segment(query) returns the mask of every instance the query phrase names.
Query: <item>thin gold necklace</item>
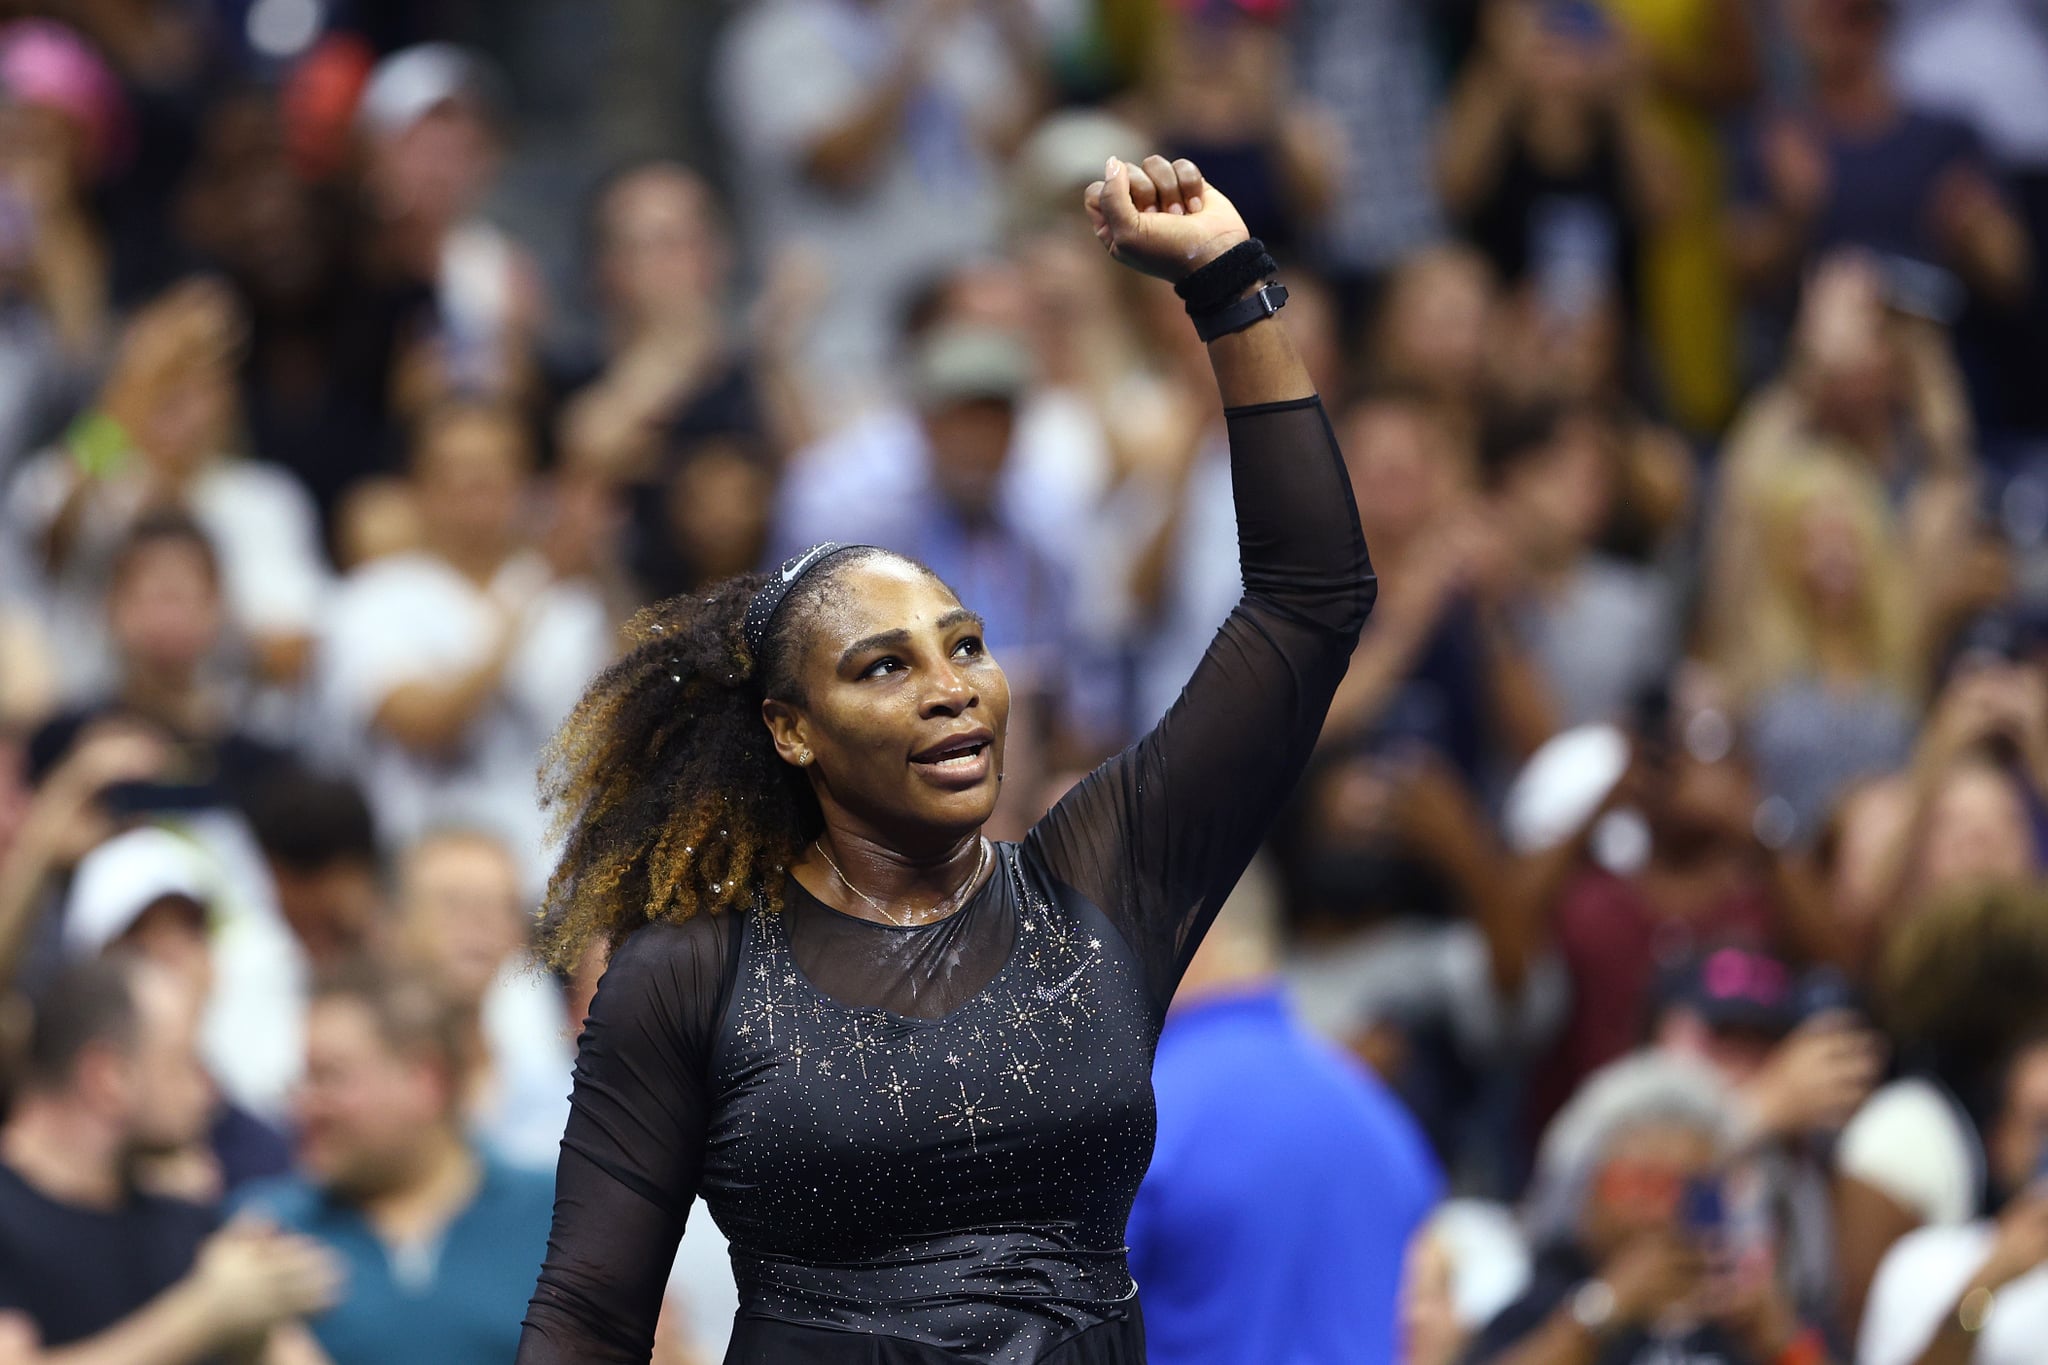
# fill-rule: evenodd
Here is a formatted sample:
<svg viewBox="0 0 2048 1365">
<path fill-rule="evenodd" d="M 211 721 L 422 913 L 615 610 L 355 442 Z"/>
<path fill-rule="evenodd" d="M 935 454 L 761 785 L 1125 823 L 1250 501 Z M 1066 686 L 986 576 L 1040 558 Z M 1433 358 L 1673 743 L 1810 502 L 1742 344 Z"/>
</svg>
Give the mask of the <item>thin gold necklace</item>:
<svg viewBox="0 0 2048 1365">
<path fill-rule="evenodd" d="M 862 891 L 850 881 L 826 849 L 821 839 L 814 841 L 814 845 L 843 886 L 898 927 L 928 923 L 954 911 L 968 892 L 979 881 L 988 861 L 991 846 L 985 837 L 980 837 L 977 862 L 969 877 L 947 899 L 915 921 L 899 917 L 888 907 Z"/>
</svg>

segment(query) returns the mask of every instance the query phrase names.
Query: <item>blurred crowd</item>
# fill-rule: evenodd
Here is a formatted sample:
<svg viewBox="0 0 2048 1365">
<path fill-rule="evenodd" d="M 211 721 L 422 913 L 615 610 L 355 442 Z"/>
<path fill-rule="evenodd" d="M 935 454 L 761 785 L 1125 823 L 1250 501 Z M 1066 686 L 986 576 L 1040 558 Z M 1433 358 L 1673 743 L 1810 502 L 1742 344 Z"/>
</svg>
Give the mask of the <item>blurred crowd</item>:
<svg viewBox="0 0 2048 1365">
<path fill-rule="evenodd" d="M 1239 592 L 1222 409 L 1177 298 L 1105 258 L 1078 207 L 1108 157 L 1192 157 L 1282 262 L 1293 332 L 1339 433 L 1382 590 L 1320 746 L 1269 850 L 1279 974 L 1299 1015 L 1398 1100 L 1448 1198 L 1399 1227 L 1399 1337 L 1355 1357 L 1415 1364 L 2040 1365 L 2048 1309 L 2048 0 L 529 0 L 5 0 L 0 20 L 0 1363 L 507 1361 L 541 1252 L 576 1035 L 601 961 L 560 980 L 525 957 L 551 844 L 533 781 L 544 746 L 634 609 L 833 537 L 920 557 L 982 613 L 1017 694 L 998 834 L 1016 838 L 1074 776 L 1141 733 L 1167 708 Z M 713 1226 L 699 1214 L 684 1241 L 659 1360 L 715 1361 L 732 1300 Z"/>
</svg>

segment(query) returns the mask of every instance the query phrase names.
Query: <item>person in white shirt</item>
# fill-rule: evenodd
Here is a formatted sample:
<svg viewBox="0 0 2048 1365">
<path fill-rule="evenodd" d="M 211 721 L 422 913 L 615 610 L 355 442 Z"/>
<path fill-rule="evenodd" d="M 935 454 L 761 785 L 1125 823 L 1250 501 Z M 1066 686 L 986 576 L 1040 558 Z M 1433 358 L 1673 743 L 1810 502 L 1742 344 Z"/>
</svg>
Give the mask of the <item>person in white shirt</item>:
<svg viewBox="0 0 2048 1365">
<path fill-rule="evenodd" d="M 424 418 L 416 438 L 412 478 L 427 533 L 423 549 L 375 560 L 352 573 L 339 591 L 320 647 L 321 732 L 314 741 L 364 782 L 386 847 L 401 847 L 434 826 L 456 822 L 492 831 L 519 853 L 527 894 L 536 894 L 549 869 L 545 821 L 537 803 L 535 774 L 541 749 L 613 651 L 612 624 L 601 594 L 590 582 L 560 577 L 547 558 L 523 544 L 520 527 L 534 458 L 528 433 L 514 412 L 498 405 L 463 401 Z"/>
<path fill-rule="evenodd" d="M 75 424 L 62 443 L 29 459 L 11 483 L 1 515 L 33 563 L 37 604 L 45 615 L 67 700 L 83 700 L 111 683 L 114 663 L 103 606 L 116 552 L 131 527 L 144 515 L 169 509 L 185 511 L 204 531 L 219 555 L 221 585 L 236 640 L 247 648 L 255 680 L 289 688 L 299 681 L 329 581 L 316 508 L 304 487 L 283 468 L 227 455 L 238 419 L 235 367 L 242 347 L 244 322 L 222 285 L 196 278 L 177 285 L 143 309 L 130 325 L 96 408 Z"/>
<path fill-rule="evenodd" d="M 2000 1216 L 1959 1225 L 1925 1227 L 1901 1239 L 1885 1257 L 1869 1295 L 1859 1339 L 1858 1365 L 2038 1365 L 2048 1348 L 2048 1182 L 2041 1177 L 2048 1152 L 2048 1031 L 2032 1035 L 2016 1049 L 2006 1073 L 2002 1106 L 1985 1143 L 1993 1185 L 2010 1195 Z"/>
</svg>

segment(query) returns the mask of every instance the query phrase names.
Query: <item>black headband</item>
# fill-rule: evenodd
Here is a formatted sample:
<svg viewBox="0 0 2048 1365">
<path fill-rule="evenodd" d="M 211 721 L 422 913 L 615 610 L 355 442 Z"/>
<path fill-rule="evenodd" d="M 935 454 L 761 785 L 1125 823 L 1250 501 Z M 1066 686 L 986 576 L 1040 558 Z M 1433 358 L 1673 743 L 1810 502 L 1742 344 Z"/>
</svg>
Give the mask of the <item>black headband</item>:
<svg viewBox="0 0 2048 1365">
<path fill-rule="evenodd" d="M 784 601 L 805 576 L 827 560 L 847 551 L 876 547 L 828 541 L 818 544 L 784 561 L 779 570 L 756 594 L 748 607 L 743 620 L 742 631 L 749 653 L 758 663 L 774 620 Z"/>
</svg>

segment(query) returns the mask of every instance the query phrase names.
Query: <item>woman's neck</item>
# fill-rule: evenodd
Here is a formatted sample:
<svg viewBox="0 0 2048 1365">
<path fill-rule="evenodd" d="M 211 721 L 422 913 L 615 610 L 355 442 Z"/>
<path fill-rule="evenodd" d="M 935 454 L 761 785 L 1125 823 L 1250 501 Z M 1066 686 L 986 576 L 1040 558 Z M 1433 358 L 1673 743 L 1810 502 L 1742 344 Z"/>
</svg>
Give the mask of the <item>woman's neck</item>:
<svg viewBox="0 0 2048 1365">
<path fill-rule="evenodd" d="M 826 904 L 861 917 L 890 922 L 889 914 L 912 920 L 963 898 L 983 859 L 982 836 L 977 830 L 921 851 L 906 851 L 878 836 L 848 828 L 827 828 L 791 867 L 800 884 Z"/>
</svg>

